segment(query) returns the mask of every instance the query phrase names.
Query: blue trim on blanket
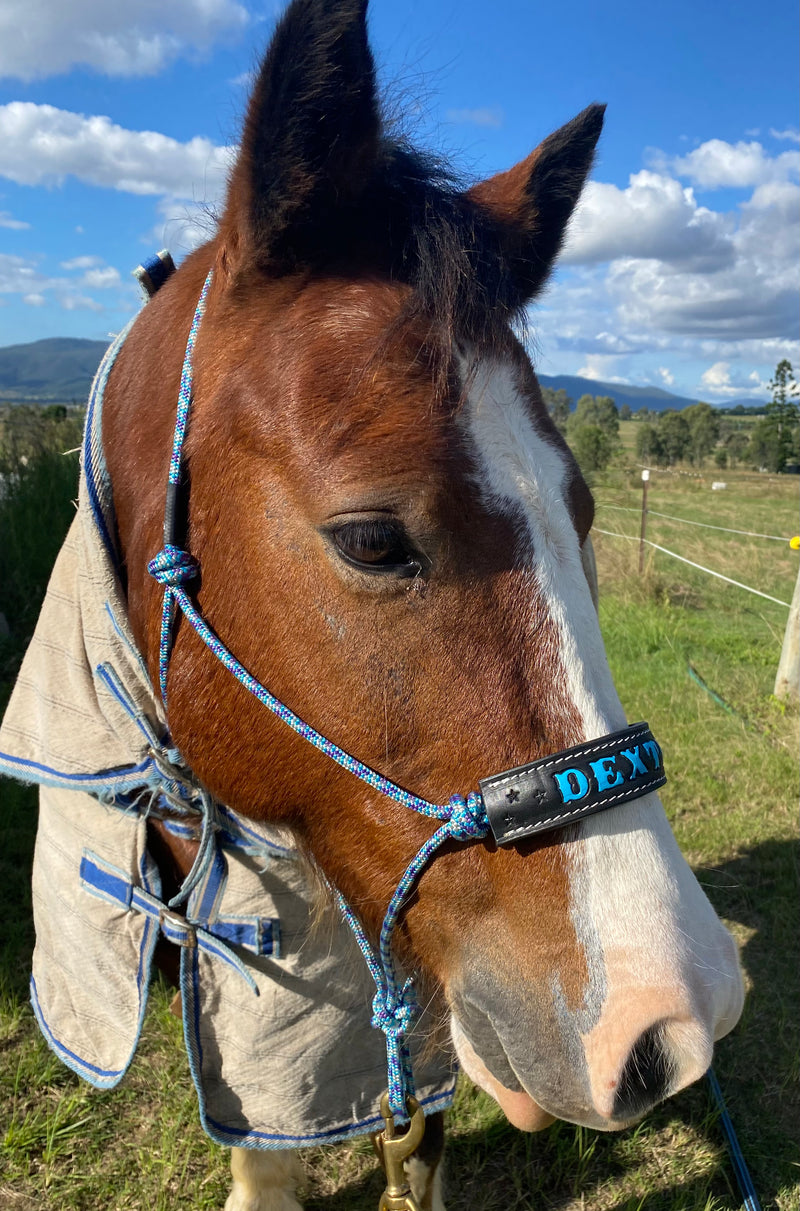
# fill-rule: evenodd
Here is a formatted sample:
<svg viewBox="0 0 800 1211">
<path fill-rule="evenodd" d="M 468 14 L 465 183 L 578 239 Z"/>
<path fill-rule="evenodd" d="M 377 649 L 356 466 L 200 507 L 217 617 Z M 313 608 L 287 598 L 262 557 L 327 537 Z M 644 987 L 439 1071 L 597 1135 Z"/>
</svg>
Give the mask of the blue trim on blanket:
<svg viewBox="0 0 800 1211">
<path fill-rule="evenodd" d="M 158 927 L 149 918 L 145 918 L 145 924 L 139 949 L 139 958 L 136 980 L 138 1003 L 136 1030 L 128 1057 L 123 1066 L 117 1070 L 100 1068 L 78 1055 L 57 1038 L 45 1016 L 33 975 L 30 979 L 30 994 L 32 1007 L 38 1024 L 50 1048 L 65 1065 L 96 1088 L 107 1089 L 117 1086 L 128 1070 L 139 1045 L 148 999 L 156 941 L 158 936 Z M 160 895 L 160 880 L 157 869 L 149 860 L 146 849 L 142 849 L 139 862 L 139 871 L 144 889 L 151 895 Z"/>
<path fill-rule="evenodd" d="M 137 765 L 120 767 L 91 774 L 70 774 L 31 760 L 0 752 L 0 773 L 24 782 L 67 789 L 82 789 L 93 793 L 132 790 L 160 784 L 161 777 L 152 759 L 148 758 Z"/>
<path fill-rule="evenodd" d="M 275 1134 L 253 1130 L 233 1128 L 201 1114 L 202 1125 L 207 1134 L 218 1143 L 224 1145 L 266 1150 L 311 1146 L 328 1142 L 339 1142 L 348 1138 L 382 1129 L 385 1125 L 382 1117 L 378 1115 L 336 1128 L 300 1136 Z M 457 1082 L 455 1076 L 452 1085 L 440 1094 L 432 1094 L 420 1100 L 420 1105 L 426 1115 L 445 1110 L 452 1106 Z"/>
<path fill-rule="evenodd" d="M 217 811 L 220 821 L 224 827 L 224 843 L 255 852 L 261 851 L 277 857 L 284 857 L 297 860 L 297 852 L 289 847 L 281 845 L 266 838 L 245 823 L 244 818 L 222 804 L 217 803 Z M 242 838 L 252 838 L 253 846 L 248 846 Z"/>
<path fill-rule="evenodd" d="M 339 1141 L 378 1130 L 385 1124 L 380 1114 L 323 1131 L 299 1135 L 272 1133 L 250 1128 L 238 1128 L 209 1117 L 202 1077 L 203 1053 L 200 1032 L 200 989 L 199 958 L 197 950 L 184 949 L 181 953 L 180 986 L 183 1009 L 183 1025 L 184 1039 L 191 1075 L 197 1094 L 200 1122 L 207 1135 L 222 1146 L 269 1150 L 292 1148 Z M 443 1091 L 420 1099 L 420 1104 L 426 1115 L 450 1108 L 454 1097 L 458 1070 L 454 1063 L 452 1083 Z"/>
<path fill-rule="evenodd" d="M 146 685 L 151 686 L 149 672 L 142 656 L 138 649 L 132 641 L 130 637 L 125 631 L 117 618 L 109 601 L 108 600 L 103 604 L 113 628 L 119 639 L 123 642 L 137 662 L 143 675 Z"/>
<path fill-rule="evenodd" d="M 158 737 L 147 715 L 136 706 L 110 662 L 105 661 L 95 667 L 95 675 L 118 702 L 135 723 L 146 739 L 150 747 L 155 748 L 159 747 Z"/>
<path fill-rule="evenodd" d="M 104 456 L 101 437 L 102 405 L 105 388 L 111 370 L 118 354 L 137 317 L 135 316 L 117 336 L 105 353 L 91 388 L 87 409 L 83 447 L 83 467 L 88 499 L 97 528 L 115 571 L 119 572 L 119 561 L 116 545 L 110 532 L 104 504 L 111 501 L 110 481 Z"/>
<path fill-rule="evenodd" d="M 117 1070 L 106 1070 L 91 1064 L 65 1046 L 53 1033 L 45 1017 L 39 999 L 34 977 L 30 977 L 30 995 L 31 1003 L 38 1025 L 52 1051 L 72 1070 L 95 1087 L 104 1089 L 111 1088 L 118 1084 L 127 1068 L 127 1066 Z"/>
</svg>

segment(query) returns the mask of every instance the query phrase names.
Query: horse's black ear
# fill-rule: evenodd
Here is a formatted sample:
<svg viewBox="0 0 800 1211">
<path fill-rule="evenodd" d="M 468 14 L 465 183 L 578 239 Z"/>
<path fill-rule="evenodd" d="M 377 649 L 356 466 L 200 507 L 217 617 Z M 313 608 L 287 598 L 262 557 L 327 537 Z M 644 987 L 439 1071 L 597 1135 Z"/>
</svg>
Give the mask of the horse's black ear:
<svg viewBox="0 0 800 1211">
<path fill-rule="evenodd" d="M 221 236 L 232 261 L 252 261 L 278 271 L 290 270 L 306 259 L 306 252 L 322 237 L 319 229 L 334 211 L 351 203 L 369 175 L 376 154 L 380 128 L 374 65 L 367 39 L 366 22 L 367 0 L 293 0 L 275 30 L 249 103 L 240 152 L 231 175 L 226 210 L 221 223 Z"/>
<path fill-rule="evenodd" d="M 593 104 L 571 121 L 549 136 L 525 159 L 507 171 L 481 182 L 469 190 L 469 197 L 483 209 L 489 211 L 506 232 L 506 254 L 520 293 L 520 303 L 529 300 L 542 288 L 550 272 L 564 237 L 567 225 L 591 168 L 597 143 L 602 129 L 605 105 Z"/>
</svg>

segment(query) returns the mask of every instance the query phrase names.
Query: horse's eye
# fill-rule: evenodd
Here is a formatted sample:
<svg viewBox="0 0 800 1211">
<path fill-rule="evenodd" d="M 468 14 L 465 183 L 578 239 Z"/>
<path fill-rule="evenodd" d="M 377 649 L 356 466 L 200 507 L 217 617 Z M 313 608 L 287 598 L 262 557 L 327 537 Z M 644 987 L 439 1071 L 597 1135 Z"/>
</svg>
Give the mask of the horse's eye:
<svg viewBox="0 0 800 1211">
<path fill-rule="evenodd" d="M 417 575 L 420 570 L 419 559 L 412 550 L 403 532 L 397 524 L 387 520 L 369 520 L 347 522 L 333 528 L 330 533 L 339 554 L 347 562 L 363 571 L 378 573 L 392 572 L 407 575 Z"/>
</svg>

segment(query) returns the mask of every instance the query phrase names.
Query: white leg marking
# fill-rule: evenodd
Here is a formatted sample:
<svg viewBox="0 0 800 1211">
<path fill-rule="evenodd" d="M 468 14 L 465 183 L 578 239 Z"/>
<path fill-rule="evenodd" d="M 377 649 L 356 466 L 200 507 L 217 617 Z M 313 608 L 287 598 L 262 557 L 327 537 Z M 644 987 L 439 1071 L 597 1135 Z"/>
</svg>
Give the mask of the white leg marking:
<svg viewBox="0 0 800 1211">
<path fill-rule="evenodd" d="M 303 1171 L 296 1153 L 292 1151 L 280 1151 L 231 1148 L 231 1166 L 233 1185 L 223 1211 L 303 1211 L 295 1196 L 296 1185 L 303 1179 Z"/>
<path fill-rule="evenodd" d="M 432 1167 L 415 1155 L 404 1163 L 412 1194 L 422 1211 L 446 1211 L 442 1193 L 442 1166 L 441 1159 Z"/>
</svg>

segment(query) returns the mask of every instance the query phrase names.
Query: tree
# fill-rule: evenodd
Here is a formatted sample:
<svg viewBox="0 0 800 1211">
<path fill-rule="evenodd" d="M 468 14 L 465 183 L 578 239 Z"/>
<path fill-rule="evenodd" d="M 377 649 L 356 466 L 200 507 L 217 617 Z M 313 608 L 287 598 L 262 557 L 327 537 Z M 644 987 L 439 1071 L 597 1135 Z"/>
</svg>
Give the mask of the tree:
<svg viewBox="0 0 800 1211">
<path fill-rule="evenodd" d="M 614 450 L 614 445 L 608 433 L 598 424 L 584 423 L 570 428 L 570 445 L 583 472 L 604 470 L 608 465 Z"/>
<path fill-rule="evenodd" d="M 52 404 L 43 408 L 41 414 L 44 420 L 53 420 L 58 421 L 66 419 L 68 414 L 66 406 L 62 404 Z"/>
<path fill-rule="evenodd" d="M 612 448 L 616 445 L 619 433 L 619 415 L 615 401 L 610 397 L 595 397 L 585 394 L 578 399 L 575 411 L 569 418 L 568 431 L 576 430 L 580 425 L 595 425 L 602 429 L 610 439 Z"/>
<path fill-rule="evenodd" d="M 794 377 L 791 363 L 785 359 L 778 363 L 774 377 L 769 384 L 772 391 L 772 401 L 767 405 L 765 419 L 763 423 L 768 431 L 764 435 L 771 460 L 764 464 L 772 471 L 781 472 L 789 460 L 797 455 L 798 404 L 796 400 L 798 389 Z"/>
<path fill-rule="evenodd" d="M 549 414 L 555 425 L 562 433 L 566 431 L 572 401 L 564 389 L 542 388 L 542 397 Z"/>
<path fill-rule="evenodd" d="M 784 453 L 781 447 L 779 431 L 766 418 L 756 422 L 752 429 L 747 454 L 748 459 L 755 468 L 776 472 L 781 471 L 785 461 Z"/>
<path fill-rule="evenodd" d="M 728 434 L 724 439 L 724 447 L 727 453 L 730 466 L 733 467 L 745 458 L 749 443 L 747 433 L 741 429 L 735 429 Z"/>
<path fill-rule="evenodd" d="M 671 409 L 662 413 L 659 418 L 658 433 L 662 445 L 664 461 L 669 465 L 673 465 L 685 457 L 691 441 L 691 434 L 688 422 L 682 414 Z"/>
<path fill-rule="evenodd" d="M 638 459 L 643 462 L 661 464 L 665 461 L 663 445 L 655 426 L 649 423 L 644 423 L 637 427 L 636 440 L 636 454 Z"/>
<path fill-rule="evenodd" d="M 690 436 L 688 452 L 692 463 L 697 466 L 702 466 L 703 460 L 712 453 L 719 437 L 720 427 L 719 415 L 708 403 L 698 403 L 684 408 L 682 415 L 688 423 Z"/>
<path fill-rule="evenodd" d="M 629 404 L 624 402 L 619 409 L 619 419 L 622 421 L 627 421 L 631 419 L 633 414 Z"/>
</svg>

